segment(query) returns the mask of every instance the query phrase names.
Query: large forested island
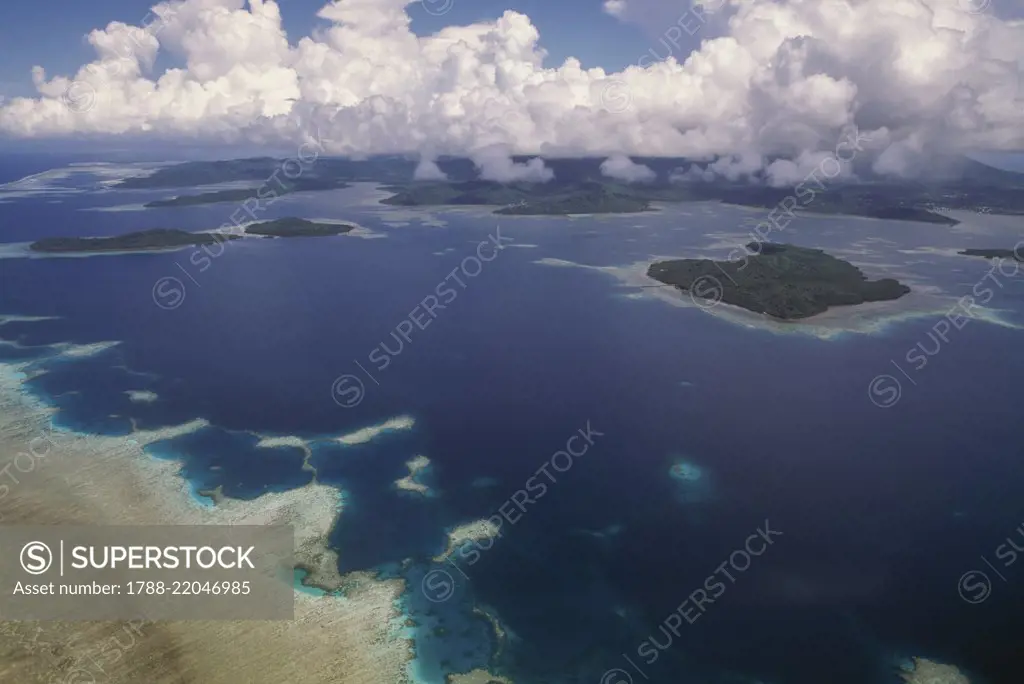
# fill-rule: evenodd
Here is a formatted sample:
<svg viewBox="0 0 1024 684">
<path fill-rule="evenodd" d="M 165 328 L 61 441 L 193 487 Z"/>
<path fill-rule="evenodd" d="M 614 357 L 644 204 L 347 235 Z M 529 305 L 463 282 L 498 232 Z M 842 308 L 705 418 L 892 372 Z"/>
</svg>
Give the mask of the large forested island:
<svg viewBox="0 0 1024 684">
<path fill-rule="evenodd" d="M 394 155 L 358 159 L 322 157 L 306 167 L 300 176 L 289 181 L 284 174 L 285 162 L 268 157 L 222 161 L 184 163 L 161 167 L 149 175 L 125 179 L 118 186 L 129 189 L 182 188 L 229 182 L 250 182 L 253 187 L 213 191 L 153 201 L 147 207 L 169 207 L 257 199 L 262 202 L 287 193 L 337 189 L 354 182 L 376 182 L 395 194 L 382 203 L 401 206 L 487 205 L 502 214 L 546 214 L 627 213 L 647 210 L 653 202 L 713 201 L 785 212 L 858 216 L 953 225 L 959 221 L 947 214 L 951 210 L 1024 215 L 1024 174 L 1003 171 L 966 158 L 951 158 L 935 165 L 943 171 L 930 178 L 910 181 L 872 175 L 871 168 L 858 168 L 858 178 L 823 182 L 810 180 L 792 187 L 773 187 L 761 180 L 686 180 L 706 173 L 710 162 L 666 157 L 633 157 L 634 162 L 647 166 L 654 174 L 647 182 L 627 182 L 604 175 L 601 158 L 544 158 L 544 164 L 554 175 L 548 182 L 496 181 L 483 179 L 477 166 L 468 158 L 444 157 L 435 162 L 446 179 L 429 181 L 418 179 L 416 158 Z M 516 163 L 528 161 L 527 157 L 513 157 Z"/>
<path fill-rule="evenodd" d="M 209 233 L 192 233 L 175 229 L 152 229 L 108 237 L 66 237 L 44 238 L 30 244 L 31 251 L 50 253 L 84 253 L 157 250 L 214 244 L 229 239 L 236 239 L 241 236 Z"/>
<path fill-rule="evenodd" d="M 249 225 L 245 229 L 246 234 L 268 237 L 305 237 L 334 236 L 347 233 L 354 229 L 353 225 L 337 223 L 319 223 L 299 218 L 287 217 L 279 219 Z"/>
<path fill-rule="evenodd" d="M 752 243 L 747 246 L 751 256 L 735 261 L 714 261 L 706 259 L 684 259 L 656 262 L 648 268 L 648 276 L 662 283 L 671 285 L 700 297 L 714 296 L 729 304 L 784 320 L 802 319 L 822 313 L 832 306 L 856 305 L 866 302 L 894 300 L 910 292 L 910 288 L 894 279 L 868 280 L 858 268 L 821 250 L 776 243 Z"/>
</svg>

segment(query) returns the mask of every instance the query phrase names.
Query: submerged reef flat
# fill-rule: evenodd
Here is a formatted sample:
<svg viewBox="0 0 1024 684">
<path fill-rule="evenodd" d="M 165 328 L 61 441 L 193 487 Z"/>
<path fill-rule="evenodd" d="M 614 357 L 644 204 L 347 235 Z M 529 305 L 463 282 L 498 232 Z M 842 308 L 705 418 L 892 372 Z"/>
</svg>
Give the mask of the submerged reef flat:
<svg viewBox="0 0 1024 684">
<path fill-rule="evenodd" d="M 969 679 L 954 666 L 937 663 L 923 658 L 913 658 L 913 671 L 901 673 L 902 680 L 908 684 L 971 684 Z"/>
<path fill-rule="evenodd" d="M 513 684 L 511 679 L 493 674 L 483 669 L 476 669 L 469 672 L 460 674 L 449 674 L 446 678 L 446 684 Z"/>
<path fill-rule="evenodd" d="M 719 301 L 784 320 L 806 318 L 825 312 L 829 307 L 854 305 L 870 302 L 894 300 L 910 293 L 909 287 L 891 278 L 869 281 L 858 268 L 821 250 L 776 243 L 752 243 L 747 246 L 752 256 L 736 261 L 714 261 L 707 259 L 682 259 L 652 263 L 647 274 L 659 282 L 690 292 L 697 297 Z"/>
<path fill-rule="evenodd" d="M 240 237 L 229 235 L 216 235 L 208 233 L 192 233 L 175 229 L 152 229 L 108 237 L 66 237 L 44 238 L 30 244 L 29 249 L 34 252 L 55 253 L 85 253 L 139 251 L 171 249 L 180 247 L 208 245 Z"/>
<path fill-rule="evenodd" d="M 395 485 L 399 490 L 406 491 L 425 496 L 431 493 L 430 488 L 418 479 L 422 472 L 430 466 L 430 460 L 426 456 L 418 455 L 405 463 L 409 471 L 407 475 L 395 481 Z"/>
<path fill-rule="evenodd" d="M 116 638 L 127 644 L 126 629 L 138 630 L 125 657 L 103 658 L 102 680 L 108 684 L 180 684 L 184 682 L 274 684 L 289 681 L 317 684 L 408 683 L 414 645 L 395 628 L 403 580 L 380 580 L 366 575 L 337 577 L 337 559 L 326 542 L 338 516 L 339 490 L 316 482 L 295 490 L 268 494 L 246 501 L 225 498 L 207 508 L 196 503 L 176 461 L 153 458 L 142 451 L 146 444 L 204 428 L 204 421 L 117 437 L 78 434 L 53 429 L 51 422 L 54 411 L 24 391 L 27 366 L 0 365 L 0 454 L 38 453 L 31 471 L 18 474 L 24 485 L 10 488 L 0 502 L 5 524 L 65 524 L 92 525 L 291 524 L 295 531 L 298 563 L 320 571 L 318 581 L 333 589 L 345 582 L 345 597 L 295 592 L 295 619 L 278 621 L 164 621 L 131 626 L 122 621 L 9 623 L 9 635 L 0 640 L 0 679 L 6 682 L 78 681 L 86 664 L 96 662 L 97 647 Z M 31 645 L 40 642 L 60 644 L 58 658 L 41 658 Z"/>
<path fill-rule="evenodd" d="M 677 482 L 677 499 L 683 504 L 694 504 L 706 502 L 713 498 L 713 488 L 708 474 L 705 469 L 694 463 L 677 455 L 673 455 L 673 462 L 669 469 L 669 476 Z"/>
<path fill-rule="evenodd" d="M 479 519 L 456 527 L 448 532 L 448 541 L 446 549 L 432 560 L 436 562 L 444 561 L 457 549 L 467 542 L 483 541 L 500 536 L 500 528 L 489 519 Z"/>
</svg>

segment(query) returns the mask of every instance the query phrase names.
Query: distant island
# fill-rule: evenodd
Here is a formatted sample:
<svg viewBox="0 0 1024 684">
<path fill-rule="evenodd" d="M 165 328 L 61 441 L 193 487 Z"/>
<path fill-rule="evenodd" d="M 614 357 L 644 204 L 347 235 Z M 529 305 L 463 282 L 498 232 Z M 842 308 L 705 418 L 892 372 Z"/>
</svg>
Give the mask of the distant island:
<svg viewBox="0 0 1024 684">
<path fill-rule="evenodd" d="M 981 257 L 989 259 L 1000 258 L 1013 259 L 1024 262 L 1024 254 L 1018 254 L 1016 250 L 995 248 L 993 249 L 984 249 L 968 248 L 957 253 L 961 255 Z"/>
<path fill-rule="evenodd" d="M 219 190 L 192 195 L 182 195 L 167 199 L 150 201 L 143 206 L 147 208 L 162 208 L 200 205 L 225 202 L 240 202 L 254 198 L 269 202 L 277 197 L 298 192 L 332 190 L 347 188 L 350 184 L 334 179 L 310 178 L 298 178 L 292 181 L 282 182 L 255 187 Z"/>
<path fill-rule="evenodd" d="M 258 188 L 244 188 L 215 191 L 193 195 L 184 195 L 167 199 L 150 201 L 143 206 L 147 208 L 156 208 L 200 205 L 223 202 L 239 202 L 257 196 Z"/>
<path fill-rule="evenodd" d="M 749 243 L 748 248 L 753 255 L 738 261 L 715 261 L 704 259 L 685 259 L 656 262 L 649 267 L 647 275 L 660 282 L 687 291 L 702 282 L 693 292 L 699 297 L 711 290 L 724 302 L 755 312 L 786 320 L 802 319 L 825 312 L 829 307 L 853 305 L 869 302 L 895 300 L 910 292 L 910 288 L 894 279 L 868 280 L 858 268 L 821 250 L 776 243 Z"/>
<path fill-rule="evenodd" d="M 203 246 L 240 238 L 244 236 L 224 231 L 193 233 L 175 229 L 151 229 L 109 237 L 68 237 L 46 238 L 31 243 L 29 250 L 46 253 L 91 253 L 160 250 L 191 246 Z M 287 217 L 248 225 L 243 232 L 248 235 L 276 238 L 334 236 L 350 232 L 356 227 L 350 224 L 320 223 L 294 217 Z"/>
<path fill-rule="evenodd" d="M 394 196 L 381 200 L 383 204 L 399 206 L 435 206 L 454 205 L 499 206 L 495 213 L 505 215 L 558 215 L 600 213 L 632 213 L 650 210 L 650 199 L 623 185 L 590 181 L 579 183 L 517 183 L 503 184 L 491 181 L 413 183 L 403 186 L 389 186 L 384 189 L 396 192 Z"/>
<path fill-rule="evenodd" d="M 544 164 L 555 176 L 547 182 L 483 180 L 480 170 L 469 158 L 441 157 L 435 161 L 445 180 L 417 179 L 418 160 L 415 156 L 385 155 L 361 159 L 321 157 L 291 180 L 284 174 L 295 164 L 267 157 L 221 161 L 193 162 L 164 166 L 147 175 L 124 179 L 115 187 L 127 189 L 183 188 L 230 182 L 252 184 L 247 188 L 226 189 L 151 201 L 146 207 L 180 207 L 221 202 L 241 202 L 255 198 L 263 202 L 288 193 L 339 189 L 355 182 L 374 182 L 395 194 L 381 202 L 395 206 L 489 206 L 502 215 L 553 215 L 646 212 L 655 203 L 711 201 L 770 210 L 783 216 L 825 214 L 954 225 L 959 223 L 950 210 L 1024 216 L 1024 175 L 993 168 L 965 157 L 943 159 L 932 177 L 907 181 L 874 174 L 867 165 L 856 169 L 857 177 L 826 182 L 809 179 L 791 186 L 774 187 L 763 178 L 733 181 L 714 174 L 709 160 L 662 157 L 632 157 L 653 172 L 648 182 L 629 182 L 604 175 L 604 158 L 543 158 Z M 512 162 L 525 163 L 530 157 L 516 157 Z"/>
<path fill-rule="evenodd" d="M 67 237 L 45 238 L 31 243 L 30 250 L 47 253 L 85 253 L 158 250 L 182 247 L 207 245 L 221 242 L 225 240 L 236 239 L 241 236 L 209 233 L 192 233 L 175 229 L 151 229 L 109 237 Z"/>
<path fill-rule="evenodd" d="M 280 238 L 295 237 L 335 236 L 350 232 L 355 226 L 347 224 L 319 223 L 295 217 L 288 217 L 279 219 L 248 225 L 245 230 L 246 234 L 259 236 Z"/>
<path fill-rule="evenodd" d="M 493 213 L 505 215 L 551 215 L 629 213 L 649 211 L 653 202 L 675 203 L 680 202 L 717 201 L 725 204 L 774 210 L 786 215 L 782 208 L 788 205 L 796 213 L 857 216 L 881 219 L 924 222 L 951 226 L 960 223 L 956 218 L 934 211 L 931 193 L 916 187 L 892 187 L 879 184 L 839 185 L 818 190 L 808 198 L 806 192 L 797 199 L 794 188 L 779 188 L 731 182 L 658 182 L 629 184 L 608 179 L 591 181 L 553 181 L 546 183 L 501 183 L 477 180 L 458 182 L 417 182 L 383 187 L 396 194 L 380 201 L 384 204 L 399 206 L 443 206 L 475 205 L 500 207 Z M 1004 213 L 1024 213 L 1024 203 L 1006 194 L 1002 203 Z M 997 201 L 987 194 L 987 201 Z"/>
</svg>

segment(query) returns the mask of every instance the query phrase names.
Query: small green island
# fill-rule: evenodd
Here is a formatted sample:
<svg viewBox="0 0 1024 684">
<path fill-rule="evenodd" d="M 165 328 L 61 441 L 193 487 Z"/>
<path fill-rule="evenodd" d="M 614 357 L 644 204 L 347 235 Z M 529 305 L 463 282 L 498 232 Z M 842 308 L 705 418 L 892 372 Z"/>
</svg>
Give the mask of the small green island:
<svg viewBox="0 0 1024 684">
<path fill-rule="evenodd" d="M 990 249 L 983 249 L 969 248 L 958 252 L 958 254 L 968 256 L 982 257 L 988 259 L 1002 258 L 1009 259 L 1013 259 L 1024 262 L 1024 253 L 1018 254 L 1017 250 L 1011 249 L 1002 249 L 998 248 Z"/>
<path fill-rule="evenodd" d="M 355 226 L 349 224 L 335 223 L 319 223 L 295 217 L 288 217 L 257 223 L 247 226 L 245 230 L 246 234 L 273 238 L 335 236 L 344 234 L 354 230 Z"/>
<path fill-rule="evenodd" d="M 656 262 L 650 265 L 646 275 L 664 284 L 705 297 L 709 294 L 729 304 L 784 320 L 796 320 L 820 314 L 833 306 L 847 306 L 871 302 L 895 300 L 910 292 L 910 288 L 894 279 L 868 280 L 856 266 L 819 250 L 778 243 L 750 243 L 747 248 L 751 256 L 735 261 L 714 261 L 706 259 L 684 259 Z"/>
<path fill-rule="evenodd" d="M 214 244 L 230 239 L 237 239 L 241 236 L 209 233 L 193 233 L 175 229 L 152 229 L 108 237 L 67 237 L 45 238 L 31 243 L 29 247 L 31 251 L 47 253 L 89 253 L 160 250 Z"/>
</svg>

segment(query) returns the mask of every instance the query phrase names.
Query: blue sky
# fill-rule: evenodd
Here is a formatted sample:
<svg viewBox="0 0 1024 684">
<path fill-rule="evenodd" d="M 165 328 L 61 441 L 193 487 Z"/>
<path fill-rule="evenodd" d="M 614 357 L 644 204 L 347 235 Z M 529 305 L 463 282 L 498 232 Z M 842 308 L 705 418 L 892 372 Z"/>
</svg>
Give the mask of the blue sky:
<svg viewBox="0 0 1024 684">
<path fill-rule="evenodd" d="M 58 10 L 51 2 L 36 1 L 5 2 L 4 20 L 0 25 L 0 44 L 4 47 L 0 64 L 0 96 L 34 95 L 30 69 L 35 65 L 44 66 L 49 76 L 74 73 L 78 67 L 92 60 L 94 56 L 84 37 L 91 29 L 104 27 L 114 20 L 137 25 L 142 22 L 153 2 L 149 0 L 112 0 L 62 1 Z M 637 61 L 651 46 L 652 42 L 639 28 L 621 23 L 601 10 L 601 0 L 455 0 L 451 10 L 441 17 L 432 16 L 416 3 L 407 7 L 417 33 L 431 33 L 448 24 L 465 24 L 498 17 L 508 8 L 528 15 L 540 32 L 542 45 L 549 53 L 549 64 L 560 64 L 568 55 L 580 58 L 585 66 L 617 70 Z M 290 41 L 307 34 L 318 24 L 315 13 L 324 4 L 324 0 L 280 0 L 279 4 Z"/>
</svg>

